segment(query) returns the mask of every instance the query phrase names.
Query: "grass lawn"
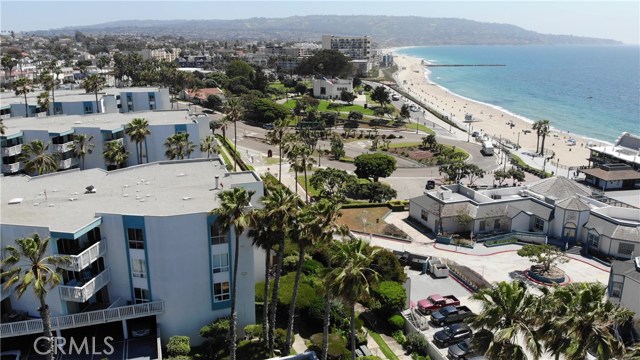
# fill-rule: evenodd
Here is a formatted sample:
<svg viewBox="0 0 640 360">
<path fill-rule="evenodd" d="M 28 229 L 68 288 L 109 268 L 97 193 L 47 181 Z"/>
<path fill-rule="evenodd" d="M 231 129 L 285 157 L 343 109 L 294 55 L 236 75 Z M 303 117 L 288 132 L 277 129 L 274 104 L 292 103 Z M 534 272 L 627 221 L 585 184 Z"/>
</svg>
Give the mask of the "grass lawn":
<svg viewBox="0 0 640 360">
<path fill-rule="evenodd" d="M 387 225 L 382 218 L 391 210 L 385 206 L 381 206 L 381 207 L 367 208 L 341 209 L 342 215 L 338 220 L 337 223 L 347 225 L 352 230 L 363 232 L 369 232 L 377 234 L 383 234 L 383 228 Z M 363 225 L 366 224 L 366 229 Z M 375 222 L 379 219 L 378 223 Z"/>
<path fill-rule="evenodd" d="M 379 334 L 371 329 L 367 328 L 369 334 L 378 345 L 380 349 L 387 359 L 392 360 L 399 360 L 398 356 L 396 355 L 382 338 Z"/>
<path fill-rule="evenodd" d="M 273 158 L 267 158 L 266 160 L 266 164 L 269 165 L 278 165 L 280 161 L 279 162 L 279 158 L 271 157 Z M 283 164 L 287 162 L 285 161 L 283 161 Z"/>
<path fill-rule="evenodd" d="M 325 100 L 320 100 L 320 103 L 318 107 L 318 111 L 322 112 L 333 111 L 337 110 L 341 112 L 349 112 L 354 110 L 360 112 L 365 115 L 374 115 L 373 110 L 369 109 L 365 109 L 362 105 L 346 105 L 334 108 L 329 109 L 328 107 L 332 102 Z M 294 109 L 296 104 L 296 99 L 291 99 L 283 104 L 287 109 Z"/>
<path fill-rule="evenodd" d="M 319 191 L 316 189 L 310 184 L 308 184 L 308 194 L 315 197 L 315 196 L 319 195 Z M 297 180 L 301 187 L 304 188 L 305 188 L 305 186 L 304 175 L 298 175 Z M 309 180 L 311 176 L 311 174 L 308 174 L 307 176 L 307 180 Z"/>
<path fill-rule="evenodd" d="M 422 124 L 418 123 L 417 126 L 418 130 L 425 132 L 428 134 L 435 134 L 435 131 Z M 416 124 L 414 123 L 408 123 L 406 127 L 408 131 L 409 130 L 415 130 L 416 128 Z"/>
<path fill-rule="evenodd" d="M 469 157 L 469 153 L 462 149 L 457 147 L 455 147 L 455 153 L 463 154 L 463 159 L 467 159 Z M 443 145 L 448 148 L 450 148 L 454 146 L 447 145 Z"/>
<path fill-rule="evenodd" d="M 389 148 L 402 148 L 415 146 L 419 146 L 423 143 L 419 142 L 399 142 L 397 143 L 391 143 L 389 144 Z"/>
</svg>

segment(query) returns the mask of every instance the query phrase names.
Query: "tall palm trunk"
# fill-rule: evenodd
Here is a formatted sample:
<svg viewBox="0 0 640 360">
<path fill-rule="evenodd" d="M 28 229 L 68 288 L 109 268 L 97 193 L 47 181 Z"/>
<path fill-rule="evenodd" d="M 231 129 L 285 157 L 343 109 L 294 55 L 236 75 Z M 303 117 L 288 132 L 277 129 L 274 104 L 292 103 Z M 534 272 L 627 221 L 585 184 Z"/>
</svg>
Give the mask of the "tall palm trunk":
<svg viewBox="0 0 640 360">
<path fill-rule="evenodd" d="M 24 95 L 25 103 L 25 117 L 29 117 L 28 110 L 27 96 L 27 92 L 25 91 Z"/>
<path fill-rule="evenodd" d="M 44 335 L 47 339 L 47 346 L 49 350 L 47 354 L 48 360 L 54 360 L 55 356 L 54 355 L 54 344 L 52 331 L 51 322 L 50 312 L 48 306 L 45 302 L 44 297 L 40 297 L 40 307 L 38 310 L 41 316 L 43 324 Z"/>
<path fill-rule="evenodd" d="M 138 142 L 139 151 L 138 152 L 138 164 L 142 164 L 142 142 Z"/>
<path fill-rule="evenodd" d="M 240 157 L 239 156 L 237 149 L 237 128 L 236 121 L 234 121 L 234 163 L 234 172 L 237 171 L 237 165 L 238 159 L 235 159 L 236 156 Z"/>
<path fill-rule="evenodd" d="M 546 135 L 543 134 L 542 136 L 542 140 L 540 150 L 540 155 L 544 155 L 544 150 Z"/>
<path fill-rule="evenodd" d="M 307 174 L 307 166 L 306 161 L 303 161 L 304 171 L 305 190 L 305 196 L 306 202 L 308 205 L 309 201 L 308 189 Z"/>
<path fill-rule="evenodd" d="M 230 360 L 236 360 L 237 338 L 236 330 L 237 328 L 237 311 L 236 307 L 237 297 L 237 275 L 238 271 L 239 251 L 240 234 L 236 232 L 235 237 L 234 261 L 233 268 L 232 298 L 231 307 L 231 325 L 230 329 L 231 335 Z"/>
<path fill-rule="evenodd" d="M 356 355 L 355 348 L 356 350 L 355 321 L 355 303 L 354 301 L 351 305 L 351 322 L 350 326 L 351 334 L 350 338 L 351 342 L 351 355 L 352 360 L 356 360 Z"/>
<path fill-rule="evenodd" d="M 305 247 L 300 245 L 300 249 L 298 263 L 291 302 L 289 312 L 287 332 L 285 347 L 283 355 L 289 355 L 292 342 L 293 329 L 295 317 L 295 309 L 298 293 L 303 264 L 304 264 Z"/>
<path fill-rule="evenodd" d="M 279 181 L 281 184 L 282 168 L 282 139 L 280 139 L 279 150 Z"/>
<path fill-rule="evenodd" d="M 295 182 L 294 181 L 295 192 L 296 197 L 298 194 L 298 181 L 297 177 L 298 173 L 297 168 L 294 164 L 294 176 Z"/>
<path fill-rule="evenodd" d="M 269 330 L 268 316 L 269 294 L 269 271 L 271 263 L 271 247 L 267 247 L 265 250 L 266 254 L 265 259 L 265 273 L 264 298 L 263 309 L 262 332 L 263 336 L 267 344 L 269 343 Z"/>
<path fill-rule="evenodd" d="M 96 113 L 100 113 L 98 98 L 97 91 L 95 92 L 96 108 Z"/>
<path fill-rule="evenodd" d="M 536 153 L 540 152 L 539 151 L 540 138 L 540 134 L 538 131 L 537 138 L 536 149 Z"/>
<path fill-rule="evenodd" d="M 276 321 L 277 303 L 279 287 L 283 262 L 283 257 L 285 242 L 284 234 L 282 234 L 279 240 L 279 248 L 276 260 L 276 265 L 274 281 L 274 285 L 272 291 L 272 298 L 274 300 L 270 303 L 269 326 L 269 333 L 268 342 L 269 352 L 272 356 L 274 352 L 275 327 Z"/>
<path fill-rule="evenodd" d="M 328 352 L 328 342 L 331 314 L 330 291 L 327 287 L 325 294 L 324 314 L 323 331 L 322 347 L 321 356 L 321 360 L 327 360 Z"/>
</svg>

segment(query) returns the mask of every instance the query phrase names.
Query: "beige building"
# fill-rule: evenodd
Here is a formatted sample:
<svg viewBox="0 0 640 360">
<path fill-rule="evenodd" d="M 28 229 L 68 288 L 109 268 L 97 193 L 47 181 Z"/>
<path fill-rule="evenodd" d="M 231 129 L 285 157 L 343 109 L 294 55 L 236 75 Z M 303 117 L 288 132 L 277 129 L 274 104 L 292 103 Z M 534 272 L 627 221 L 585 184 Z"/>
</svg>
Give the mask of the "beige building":
<svg viewBox="0 0 640 360">
<path fill-rule="evenodd" d="M 357 36 L 345 37 L 329 35 L 322 35 L 322 49 L 329 49 L 339 51 L 353 60 L 364 59 L 369 59 L 372 55 L 372 40 L 367 36 Z"/>
</svg>

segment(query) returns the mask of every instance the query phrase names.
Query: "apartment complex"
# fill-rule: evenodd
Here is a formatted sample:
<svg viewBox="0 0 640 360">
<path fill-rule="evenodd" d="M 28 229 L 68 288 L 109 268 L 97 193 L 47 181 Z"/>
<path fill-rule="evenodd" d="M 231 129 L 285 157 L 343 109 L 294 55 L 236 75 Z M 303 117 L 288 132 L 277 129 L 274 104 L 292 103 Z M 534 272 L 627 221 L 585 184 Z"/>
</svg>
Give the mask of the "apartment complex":
<svg viewBox="0 0 640 360">
<path fill-rule="evenodd" d="M 442 232 L 452 233 L 468 231 L 478 236 L 507 233 L 515 231 L 539 236 L 559 239 L 570 245 L 580 242 L 593 251 L 625 259 L 630 258 L 640 250 L 640 209 L 613 207 L 590 198 L 591 193 L 589 189 L 561 176 L 541 180 L 528 186 L 499 188 L 484 190 L 474 190 L 462 185 L 447 185 L 410 200 L 410 217 L 437 233 Z M 464 218 L 472 221 L 460 221 Z"/>
<path fill-rule="evenodd" d="M 155 59 L 161 61 L 173 62 L 177 60 L 182 49 L 176 48 L 171 48 L 169 49 L 144 49 L 138 52 L 144 60 Z"/>
<path fill-rule="evenodd" d="M 48 109 L 38 106 L 38 96 L 41 92 L 32 92 L 27 95 L 27 108 L 26 110 L 23 96 L 17 97 L 10 93 L 1 93 L 0 98 L 2 102 L 1 109 L 2 119 L 13 117 L 25 117 L 26 111 L 28 111 L 27 117 L 54 115 L 79 115 L 101 113 L 122 113 L 152 110 L 167 110 L 171 108 L 171 98 L 167 88 L 143 87 L 139 88 L 110 88 L 104 89 L 99 93 L 97 102 L 93 93 L 86 93 L 85 89 L 65 90 L 56 90 L 55 99 L 51 98 L 51 103 Z"/>
<path fill-rule="evenodd" d="M 58 173 L 36 177 L 1 177 L 2 196 L 1 247 L 13 244 L 16 239 L 38 235 L 42 238 L 51 238 L 47 255 L 68 255 L 72 262 L 64 266 L 63 283 L 48 293 L 46 297 L 52 316 L 53 330 L 59 335 L 66 330 L 95 325 L 118 324 L 125 339 L 132 336 L 132 323 L 143 319 L 147 328 L 153 331 L 159 326 L 163 343 L 172 335 L 189 335 L 193 345 L 203 341 L 198 332 L 201 327 L 220 317 L 230 315 L 232 270 L 235 251 L 239 251 L 238 296 L 237 302 L 239 329 L 255 322 L 254 295 L 255 280 L 264 277 L 263 255 L 252 244 L 246 233 L 241 236 L 239 249 L 235 248 L 233 231 L 220 234 L 213 225 L 217 218 L 209 212 L 221 204 L 217 196 L 223 189 L 242 187 L 255 192 L 251 200 L 251 207 L 260 207 L 259 199 L 263 196 L 263 185 L 258 175 L 252 172 L 228 173 L 222 160 L 214 159 L 157 162 L 109 172 L 99 169 Z M 12 289 L 2 289 L 1 304 L 3 314 L 9 314 L 0 326 L 0 336 L 3 340 L 42 333 L 42 322 L 38 314 L 39 302 L 30 290 L 19 299 Z"/>
<path fill-rule="evenodd" d="M 346 37 L 329 35 L 322 35 L 322 49 L 329 49 L 339 51 L 353 60 L 366 59 L 370 59 L 373 54 L 372 51 L 372 44 L 371 39 L 367 36 L 344 36 Z"/>
<path fill-rule="evenodd" d="M 164 143 L 167 138 L 179 132 L 189 133 L 189 140 L 198 145 L 203 137 L 209 136 L 209 117 L 205 115 L 190 115 L 187 110 L 168 110 L 166 111 L 153 111 L 61 116 L 51 116 L 44 118 L 11 118 L 3 121 L 6 127 L 5 135 L 0 136 L 0 156 L 3 175 L 19 174 L 24 168 L 24 162 L 21 157 L 23 145 L 35 140 L 39 140 L 49 145 L 47 152 L 58 156 L 58 170 L 65 170 L 77 167 L 85 169 L 108 169 L 110 164 L 106 162 L 103 154 L 108 142 L 119 142 L 129 154 L 127 166 L 137 165 L 139 147 L 124 133 L 125 126 L 135 118 L 142 118 L 148 120 L 150 133 L 142 146 L 143 163 L 166 160 Z M 91 153 L 86 154 L 83 165 L 79 159 L 73 156 L 73 137 L 80 134 L 86 135 L 92 145 Z M 197 145 L 190 158 L 197 158 L 202 155 Z"/>
</svg>

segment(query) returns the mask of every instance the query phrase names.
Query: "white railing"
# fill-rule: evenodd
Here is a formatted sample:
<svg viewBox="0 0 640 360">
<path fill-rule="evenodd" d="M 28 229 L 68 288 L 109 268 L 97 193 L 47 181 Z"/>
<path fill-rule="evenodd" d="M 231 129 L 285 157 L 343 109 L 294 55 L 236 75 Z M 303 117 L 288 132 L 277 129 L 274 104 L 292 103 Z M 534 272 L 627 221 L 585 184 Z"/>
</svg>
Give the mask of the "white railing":
<svg viewBox="0 0 640 360">
<path fill-rule="evenodd" d="M 63 285 L 59 286 L 61 299 L 66 301 L 83 302 L 87 301 L 90 298 L 110 281 L 110 272 L 108 268 L 80 287 Z"/>
<path fill-rule="evenodd" d="M 78 159 L 72 158 L 68 158 L 70 159 L 60 160 L 58 162 L 58 168 L 61 169 L 67 169 L 72 167 L 73 166 L 78 164 Z"/>
<path fill-rule="evenodd" d="M 55 150 L 58 152 L 66 152 L 72 149 L 74 141 L 70 141 L 65 143 L 55 145 Z"/>
<path fill-rule="evenodd" d="M 99 241 L 78 255 L 61 255 L 64 256 L 68 256 L 70 260 L 70 264 L 60 266 L 63 268 L 72 271 L 80 271 L 88 266 L 95 261 L 98 257 L 106 255 L 107 247 L 106 241 Z"/>
<path fill-rule="evenodd" d="M 19 144 L 14 146 L 8 147 L 6 147 L 2 149 L 2 156 L 14 156 L 20 154 L 22 151 L 22 144 Z"/>
<path fill-rule="evenodd" d="M 52 330 L 61 330 L 71 328 L 100 324 L 104 323 L 160 314 L 164 312 L 164 305 L 163 301 L 155 301 L 146 303 L 119 307 L 70 315 L 60 316 L 51 318 L 52 326 Z M 35 319 L 33 320 L 21 321 L 3 324 L 0 324 L 0 338 L 25 335 L 43 332 L 43 324 L 41 319 Z"/>
<path fill-rule="evenodd" d="M 15 162 L 17 163 L 7 164 L 3 164 L 2 167 L 2 172 L 5 173 L 15 173 L 19 171 L 24 168 L 24 164 L 21 162 Z"/>
</svg>

